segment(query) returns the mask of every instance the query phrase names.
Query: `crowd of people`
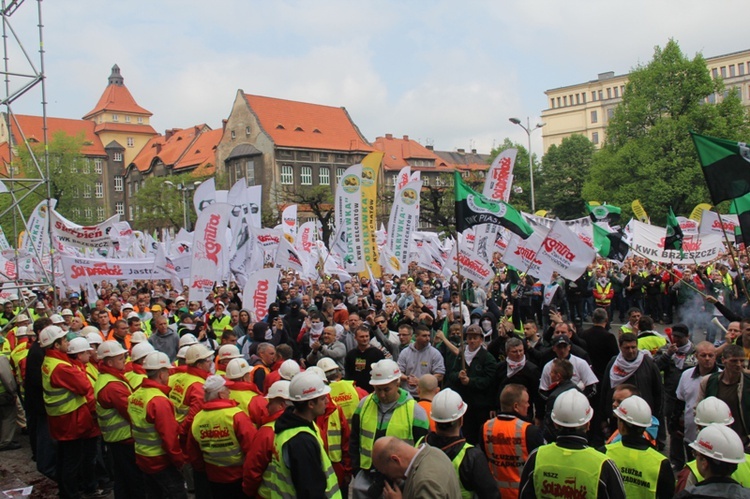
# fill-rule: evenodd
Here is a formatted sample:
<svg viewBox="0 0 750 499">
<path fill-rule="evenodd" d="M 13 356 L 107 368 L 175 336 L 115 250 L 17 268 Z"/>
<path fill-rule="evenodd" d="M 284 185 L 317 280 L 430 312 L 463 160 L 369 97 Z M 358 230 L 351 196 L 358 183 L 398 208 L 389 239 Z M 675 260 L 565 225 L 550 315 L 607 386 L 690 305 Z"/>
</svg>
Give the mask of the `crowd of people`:
<svg viewBox="0 0 750 499">
<path fill-rule="evenodd" d="M 750 348 L 750 311 L 743 288 L 750 287 L 750 267 L 740 271 L 725 256 L 710 265 L 661 266 L 636 257 L 618 265 L 599 259 L 577 281 L 557 277 L 545 284 L 495 260 L 495 277 L 487 288 L 413 267 L 403 276 L 338 280 L 325 275 L 313 282 L 282 272 L 276 298 L 260 319 L 244 306 L 236 284 L 218 285 L 203 304 L 159 281 L 101 282 L 91 300 L 74 292 L 20 288 L 3 303 L 0 326 L 0 452 L 19 449 L 27 434 L 38 471 L 57 482 L 61 497 L 188 497 L 350 497 L 354 498 L 441 497 L 750 497 L 750 466 L 744 453 L 750 440 L 750 374 L 746 371 Z M 660 332 L 655 323 L 672 325 Z"/>
</svg>

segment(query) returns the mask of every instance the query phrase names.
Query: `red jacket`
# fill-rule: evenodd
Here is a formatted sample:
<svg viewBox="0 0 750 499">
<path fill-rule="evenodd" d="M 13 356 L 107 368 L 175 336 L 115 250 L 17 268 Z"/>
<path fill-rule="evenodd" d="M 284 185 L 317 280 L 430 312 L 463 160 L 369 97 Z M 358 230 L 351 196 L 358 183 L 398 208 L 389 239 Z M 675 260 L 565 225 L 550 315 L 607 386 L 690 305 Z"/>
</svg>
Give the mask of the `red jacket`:
<svg viewBox="0 0 750 499">
<path fill-rule="evenodd" d="M 330 417 L 334 412 L 338 412 L 339 419 L 341 423 L 341 440 L 342 458 L 341 462 L 332 464 L 340 484 L 344 482 L 344 477 L 352 472 L 351 461 L 348 450 L 349 448 L 350 428 L 342 409 L 334 402 L 329 393 L 326 397 L 326 411 L 324 415 L 320 416 L 315 420 L 318 427 L 327 453 L 328 449 L 328 422 Z"/>
<path fill-rule="evenodd" d="M 132 392 L 127 381 L 122 372 L 100 363 L 99 368 L 100 374 L 109 374 L 124 382 L 125 384 L 113 382 L 107 384 L 100 390 L 97 396 L 97 401 L 103 408 L 108 409 L 114 408 L 124 419 L 130 422 L 130 418 L 127 410 L 128 406 L 128 398 Z M 119 442 L 126 444 L 133 444 L 133 439 L 131 438 Z"/>
<path fill-rule="evenodd" d="M 250 452 L 246 454 L 243 469 L 243 490 L 246 495 L 250 497 L 255 497 L 262 481 L 262 476 L 272 459 L 275 433 L 272 427 L 264 425 L 277 419 L 284 413 L 284 408 L 271 415 L 267 416 L 262 422 L 263 423 L 258 430 L 253 439 Z"/>
<path fill-rule="evenodd" d="M 263 421 L 269 417 L 267 406 L 269 401 L 264 396 L 260 395 L 253 398 L 248 407 L 249 416 L 251 420 L 256 427 L 259 428 L 264 424 Z"/>
<path fill-rule="evenodd" d="M 219 483 L 230 483 L 240 481 L 243 477 L 243 466 L 234 467 L 218 466 L 204 462 L 202 452 L 199 444 L 195 439 L 191 431 L 187 437 L 187 454 L 195 470 L 205 470 L 209 481 Z M 233 418 L 233 429 L 243 455 L 248 456 L 252 449 L 251 445 L 257 431 L 243 411 L 236 413 Z M 216 399 L 205 403 L 201 412 L 210 411 L 237 406 L 237 402 L 232 400 Z"/>
<path fill-rule="evenodd" d="M 182 431 L 184 435 L 189 434 L 192 423 L 195 416 L 202 408 L 204 404 L 204 393 L 203 382 L 194 382 L 187 388 L 184 400 L 184 404 L 189 407 L 189 411 L 182 423 Z M 202 378 L 204 381 L 211 373 L 188 365 L 186 373 Z"/>
<path fill-rule="evenodd" d="M 179 469 L 185 464 L 186 459 L 179 442 L 180 427 L 175 418 L 174 406 L 169 398 L 155 397 L 150 400 L 146 409 L 146 420 L 154 425 L 162 441 L 162 446 L 167 454 L 155 457 L 148 457 L 136 454 L 136 464 L 144 473 L 153 474 L 163 470 L 173 465 Z M 145 378 L 140 387 L 157 388 L 168 396 L 169 392 L 169 387 L 162 385 L 155 381 Z"/>
<path fill-rule="evenodd" d="M 259 398 L 263 398 L 262 392 L 258 388 L 253 382 L 233 381 L 230 390 L 233 391 L 252 391 L 258 395 L 252 399 Z M 249 406 L 247 407 L 240 407 L 243 411 L 249 414 Z"/>
<path fill-rule="evenodd" d="M 130 372 L 134 372 L 138 374 L 142 374 L 145 375 L 147 374 L 145 369 L 144 369 L 142 365 L 134 363 L 131 361 L 132 362 L 127 362 L 124 367 L 123 373 Z"/>
<path fill-rule="evenodd" d="M 60 416 L 48 416 L 50 434 L 53 439 L 61 441 L 67 441 L 97 437 L 101 434 L 95 415 L 95 403 L 92 385 L 83 369 L 73 365 L 59 364 L 50 374 L 50 384 L 55 388 L 62 388 L 86 397 L 86 403 L 71 413 Z M 70 360 L 67 354 L 50 348 L 46 350 L 45 355 L 72 364 L 76 361 Z"/>
</svg>

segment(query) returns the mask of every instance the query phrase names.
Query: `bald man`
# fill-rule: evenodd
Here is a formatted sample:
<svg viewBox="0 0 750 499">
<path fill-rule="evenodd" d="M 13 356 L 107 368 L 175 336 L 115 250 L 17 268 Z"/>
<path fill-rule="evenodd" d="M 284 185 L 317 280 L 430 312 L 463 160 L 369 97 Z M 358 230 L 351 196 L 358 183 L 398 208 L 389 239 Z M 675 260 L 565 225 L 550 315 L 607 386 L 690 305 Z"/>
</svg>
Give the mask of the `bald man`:
<svg viewBox="0 0 750 499">
<path fill-rule="evenodd" d="M 435 424 L 431 417 L 431 409 L 433 397 L 440 391 L 439 382 L 436 376 L 429 374 L 425 374 L 419 378 L 417 389 L 417 398 L 418 404 L 424 408 L 428 417 L 430 425 L 430 431 L 435 431 Z"/>
<path fill-rule="evenodd" d="M 408 499 L 414 499 L 422 497 L 441 498 L 449 499 L 462 496 L 457 474 L 449 458 L 439 449 L 423 444 L 415 448 L 404 441 L 393 437 L 382 437 L 375 442 L 373 449 L 373 464 L 388 480 L 385 485 L 383 497 L 389 499 L 399 496 L 399 489 L 397 485 L 390 485 L 395 481 L 405 479 L 404 486 L 401 497 Z"/>
</svg>

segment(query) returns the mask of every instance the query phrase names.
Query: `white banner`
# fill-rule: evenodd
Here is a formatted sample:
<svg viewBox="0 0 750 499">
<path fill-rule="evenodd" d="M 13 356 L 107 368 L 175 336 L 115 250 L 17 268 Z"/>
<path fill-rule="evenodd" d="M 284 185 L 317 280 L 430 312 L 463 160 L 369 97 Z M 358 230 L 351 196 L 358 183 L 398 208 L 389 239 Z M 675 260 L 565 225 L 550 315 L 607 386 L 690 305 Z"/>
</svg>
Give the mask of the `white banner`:
<svg viewBox="0 0 750 499">
<path fill-rule="evenodd" d="M 213 177 L 203 182 L 195 189 L 193 199 L 194 207 L 198 215 L 209 206 L 216 202 L 216 196 L 215 181 Z"/>
<path fill-rule="evenodd" d="M 303 262 L 299 255 L 288 240 L 286 238 L 282 238 L 279 245 L 275 259 L 275 265 L 280 268 L 285 269 L 292 269 L 299 273 L 303 273 L 304 269 Z"/>
<path fill-rule="evenodd" d="M 166 279 L 170 277 L 155 267 L 155 262 L 154 258 L 140 259 L 119 259 L 85 258 L 66 255 L 61 255 L 61 261 L 65 278 L 69 287 L 85 286 L 89 278 L 96 283 L 105 280 L 111 281 L 122 280 L 143 280 Z"/>
<path fill-rule="evenodd" d="M 78 225 L 66 219 L 55 210 L 53 209 L 51 213 L 52 235 L 64 246 L 70 246 L 80 248 L 109 248 L 113 246 L 113 238 L 111 232 L 114 226 L 119 223 L 119 215 L 115 215 L 101 223 L 94 226 L 84 226 Z"/>
<path fill-rule="evenodd" d="M 2 227 L 0 227 L 0 251 L 4 251 L 10 249 L 10 246 L 8 242 L 5 234 L 3 231 Z"/>
<path fill-rule="evenodd" d="M 684 235 L 690 235 L 699 233 L 699 224 L 697 221 L 684 217 L 678 216 L 676 218 Z"/>
<path fill-rule="evenodd" d="M 31 257 L 19 263 L 20 269 L 20 278 L 25 279 L 29 276 L 36 276 L 37 268 L 39 264 L 39 259 L 44 259 L 44 255 L 50 254 L 51 246 L 47 224 L 49 220 L 49 210 L 55 208 L 57 201 L 52 199 L 48 208 L 46 200 L 41 201 L 36 207 L 27 221 L 27 230 L 24 234 L 19 246 L 19 250 L 26 250 Z"/>
<path fill-rule="evenodd" d="M 566 225 L 563 221 L 558 220 L 552 226 L 544 240 L 537 254 L 538 259 L 543 262 L 544 267 L 549 267 L 565 278 L 573 281 L 579 278 L 590 264 L 595 260 L 596 252 L 593 248 L 585 243 L 572 231 Z M 547 284 L 548 280 L 543 282 Z"/>
<path fill-rule="evenodd" d="M 724 251 L 723 236 L 716 234 L 711 234 L 687 236 L 683 237 L 683 258 L 680 257 L 680 251 L 673 249 L 665 250 L 666 228 L 642 223 L 632 219 L 631 226 L 633 234 L 631 245 L 636 254 L 657 262 L 678 264 L 707 263 L 715 259 Z"/>
<path fill-rule="evenodd" d="M 261 321 L 266 318 L 270 304 L 276 301 L 277 285 L 280 274 L 280 269 L 276 268 L 266 268 L 250 275 L 243 291 L 243 308 L 249 310 L 252 316 L 251 321 Z"/>
<path fill-rule="evenodd" d="M 262 186 L 260 185 L 248 187 L 246 191 L 246 198 L 249 211 L 249 220 L 253 227 L 262 228 Z"/>
<path fill-rule="evenodd" d="M 503 151 L 496 157 L 488 171 L 483 190 L 483 195 L 488 198 L 494 200 L 508 201 L 510 195 L 513 177 L 513 169 L 518 149 L 512 148 Z"/>
<path fill-rule="evenodd" d="M 297 218 L 298 206 L 295 204 L 286 206 L 282 213 L 282 229 L 288 241 L 293 244 L 296 240 L 297 232 Z"/>
<path fill-rule="evenodd" d="M 722 228 L 722 225 L 719 221 L 719 216 L 715 211 L 703 210 L 701 220 L 699 232 L 701 235 L 710 234 L 719 234 L 723 239 L 724 235 Z M 728 215 L 721 215 L 721 219 L 725 230 L 729 240 L 734 242 L 735 238 L 735 228 L 739 225 L 738 216 L 736 215 L 726 214 Z"/>
<path fill-rule="evenodd" d="M 407 165 L 401 169 L 398 175 L 397 174 L 397 179 L 395 185 L 395 193 L 398 193 L 411 179 L 411 168 Z"/>
<path fill-rule="evenodd" d="M 263 229 L 253 229 L 253 231 L 257 236 L 257 240 L 265 255 L 265 259 L 268 263 L 273 261 L 278 250 L 281 238 L 283 238 L 283 234 L 281 230 L 266 228 Z"/>
<path fill-rule="evenodd" d="M 494 272 L 489 263 L 482 257 L 473 251 L 469 250 L 460 249 L 460 258 L 456 257 L 455 247 L 451 254 L 451 261 L 450 259 L 451 270 L 459 272 L 462 276 L 480 284 L 482 287 L 486 287 L 490 282 L 494 276 Z M 460 262 L 460 270 L 457 268 Z"/>
<path fill-rule="evenodd" d="M 361 192 L 362 183 L 361 179 L 362 165 L 358 164 L 348 168 L 341 177 L 336 190 L 335 205 L 336 228 L 342 232 L 341 236 L 346 246 L 346 252 L 341 255 L 347 271 L 351 273 L 365 271 L 365 260 Z"/>
<path fill-rule="evenodd" d="M 198 215 L 192 248 L 190 299 L 202 303 L 211 291 L 216 281 L 221 279 L 221 273 L 224 268 L 224 258 L 228 258 L 228 252 L 226 246 L 225 236 L 231 210 L 231 206 L 226 203 L 214 203 L 207 207 Z"/>
<path fill-rule="evenodd" d="M 544 228 L 538 227 L 530 237 L 525 240 L 515 234 L 512 235 L 509 241 L 507 249 L 503 257 L 505 263 L 514 267 L 520 272 L 525 272 L 537 278 L 543 283 L 550 282 L 553 270 L 550 266 L 545 266 L 543 261 L 539 257 L 537 253 L 548 231 Z"/>
<path fill-rule="evenodd" d="M 387 229 L 388 239 L 387 245 L 390 255 L 397 260 L 390 263 L 389 267 L 400 269 L 400 273 L 405 273 L 409 263 L 409 252 L 412 234 L 418 227 L 420 195 L 422 185 L 421 181 L 407 183 L 397 194 L 392 206 Z"/>
<path fill-rule="evenodd" d="M 573 232 L 584 242 L 589 246 L 593 248 L 593 222 L 589 216 L 576 219 L 568 220 L 560 220 L 564 225 Z M 543 226 L 549 230 L 557 220 L 526 213 L 522 213 L 524 217 L 532 226 L 532 227 Z"/>
</svg>

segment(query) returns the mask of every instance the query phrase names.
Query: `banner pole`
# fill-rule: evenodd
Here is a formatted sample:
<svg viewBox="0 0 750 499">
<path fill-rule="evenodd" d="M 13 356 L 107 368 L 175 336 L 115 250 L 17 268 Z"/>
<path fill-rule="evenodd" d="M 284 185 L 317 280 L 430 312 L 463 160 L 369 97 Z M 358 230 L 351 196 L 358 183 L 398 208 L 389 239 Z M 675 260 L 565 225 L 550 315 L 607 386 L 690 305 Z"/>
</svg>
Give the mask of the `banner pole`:
<svg viewBox="0 0 750 499">
<path fill-rule="evenodd" d="M 459 290 L 460 304 L 464 306 L 463 289 L 463 279 L 461 275 L 460 244 L 460 234 L 457 230 L 456 235 L 456 249 L 457 271 L 458 284 Z M 461 358 L 462 366 L 462 370 L 466 371 L 465 346 L 465 330 L 460 339 L 460 344 L 459 346 L 460 350 L 459 354 Z M 459 316 L 463 315 L 459 306 Z"/>
<path fill-rule="evenodd" d="M 665 266 L 665 270 L 673 277 L 680 281 L 685 283 L 685 285 L 692 289 L 701 295 L 706 299 L 710 296 L 701 291 L 696 287 L 686 281 L 682 281 L 682 278 L 673 272 Z M 635 253 L 643 258 L 649 260 L 649 257 L 643 254 L 638 251 L 632 246 L 628 244 L 628 247 Z"/>
<path fill-rule="evenodd" d="M 730 242 L 722 219 L 717 207 L 714 207 L 714 211 L 715 211 L 718 217 L 719 221 L 725 240 L 727 248 L 730 254 L 731 258 L 738 273 L 738 276 L 741 270 L 734 253 L 734 249 Z M 750 295 L 746 286 L 744 279 L 740 279 L 740 281 L 744 295 L 750 302 Z"/>
</svg>

